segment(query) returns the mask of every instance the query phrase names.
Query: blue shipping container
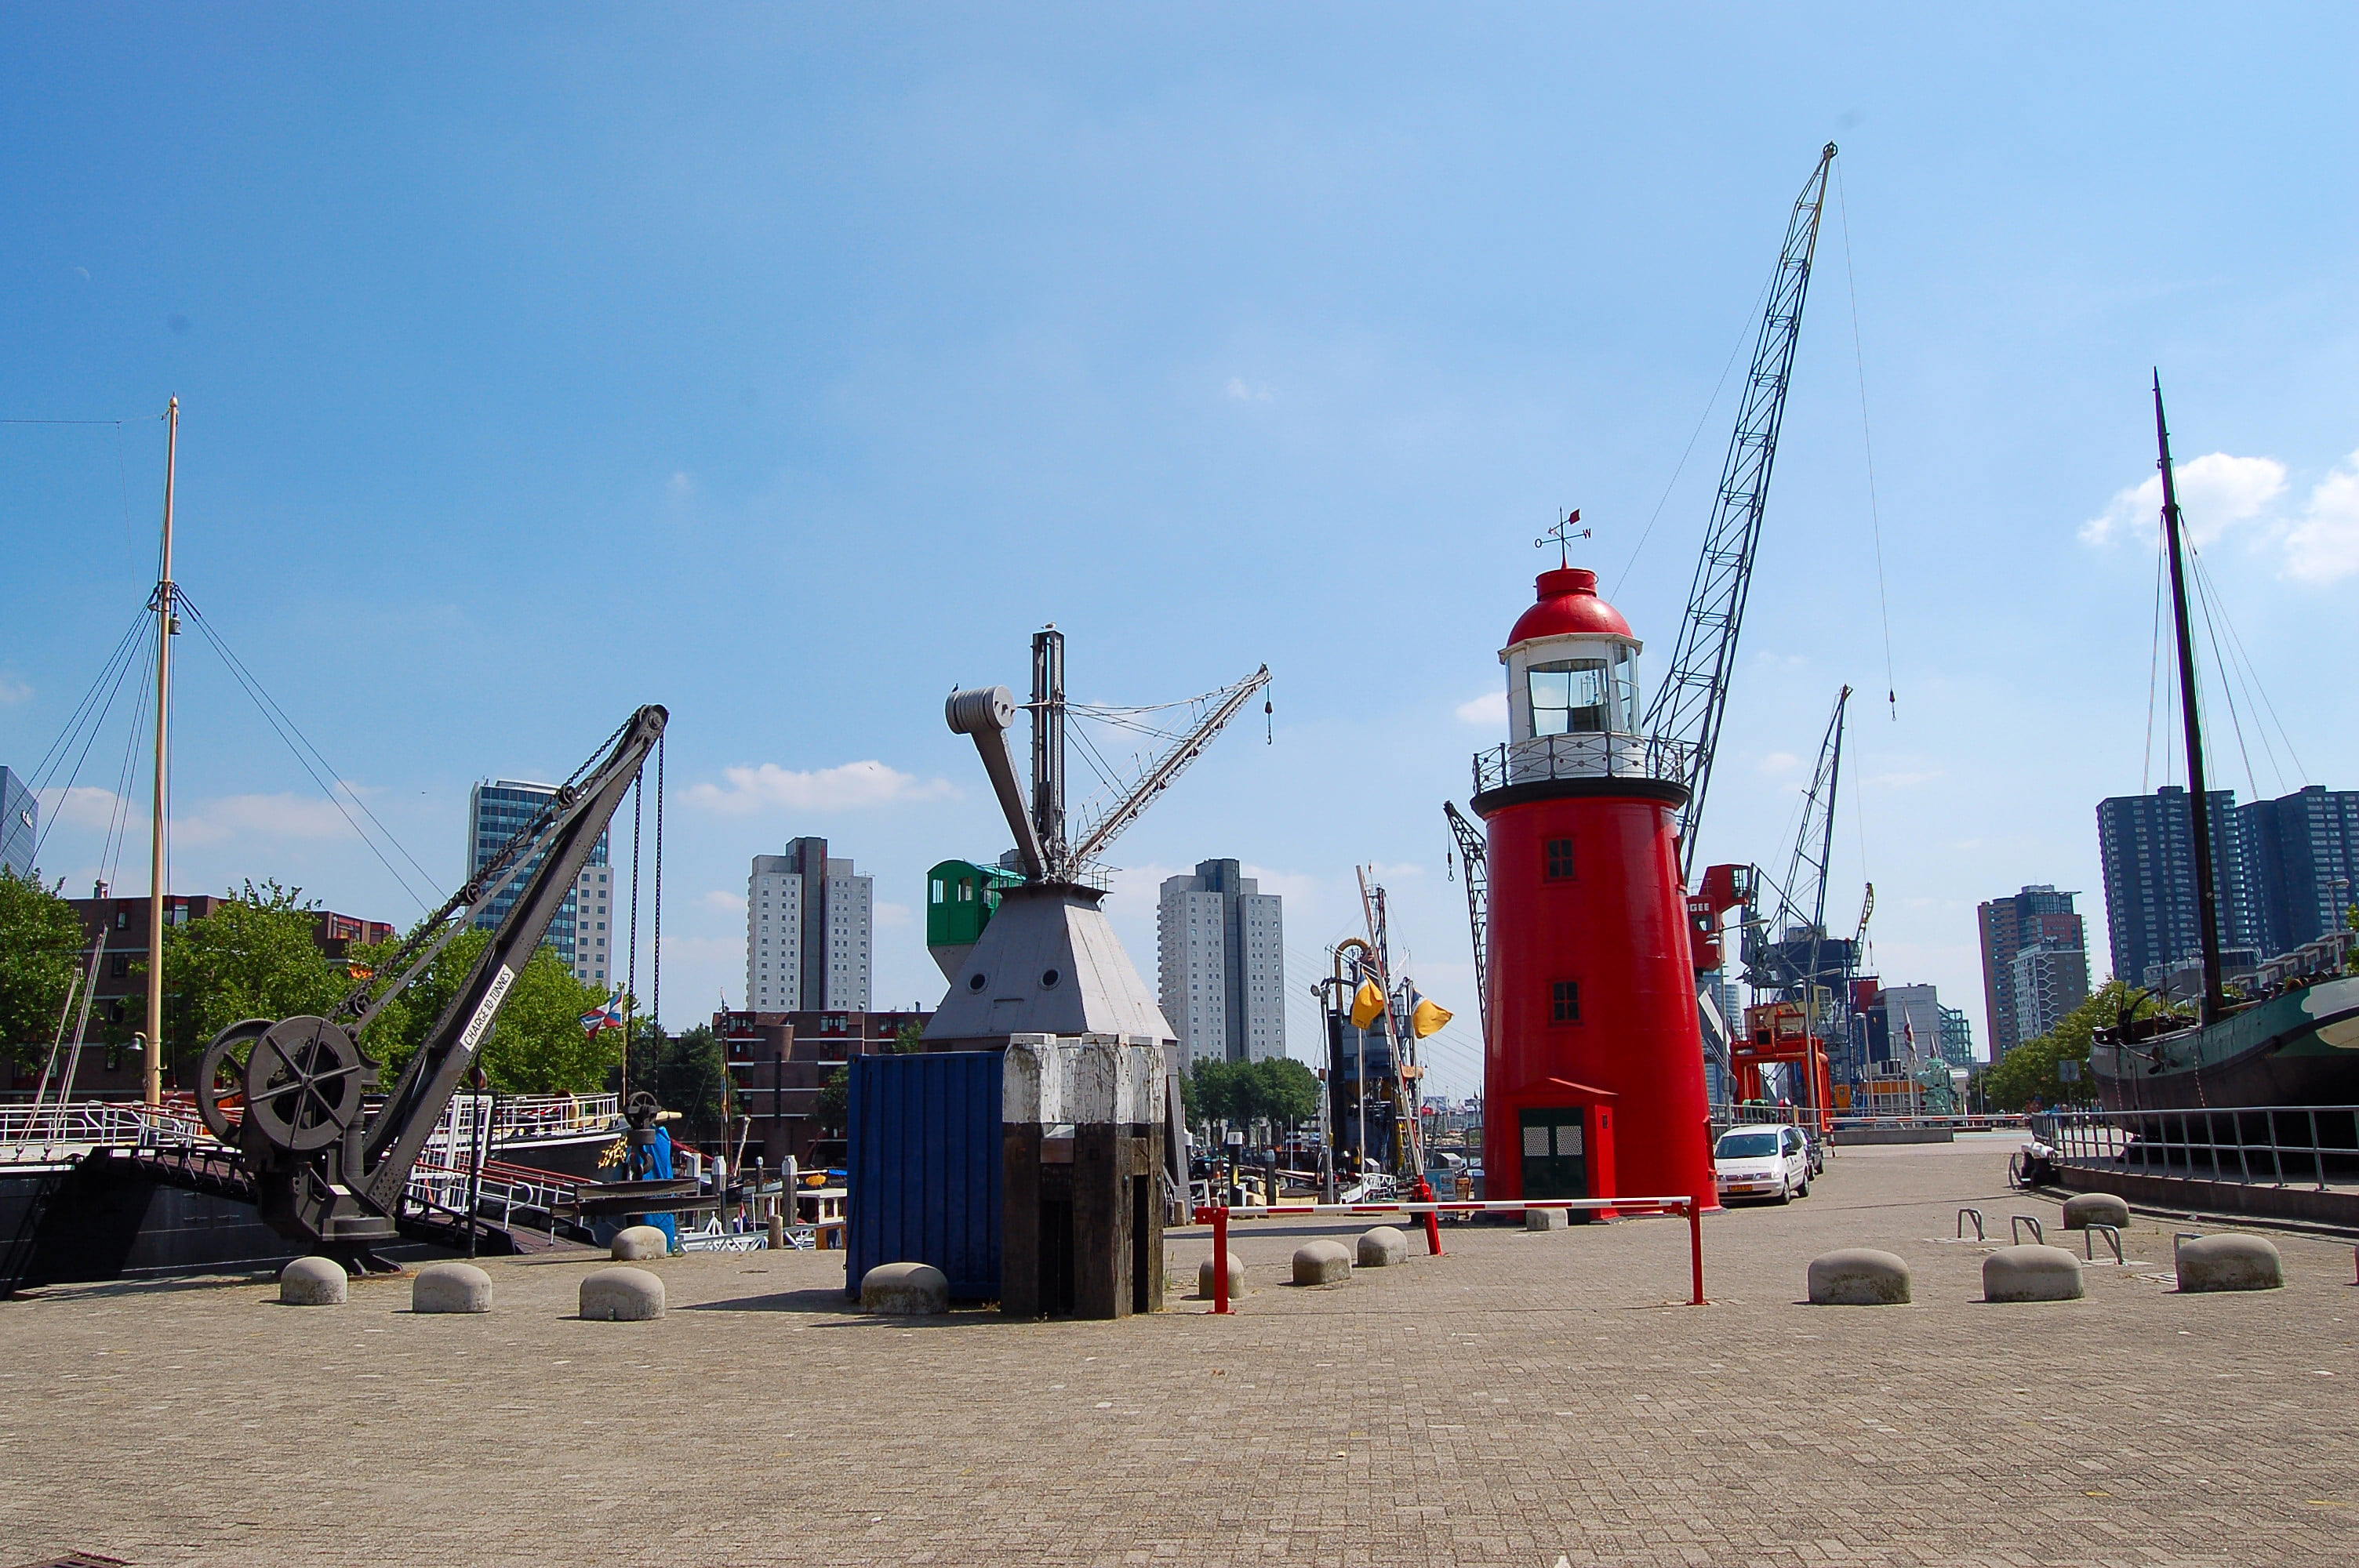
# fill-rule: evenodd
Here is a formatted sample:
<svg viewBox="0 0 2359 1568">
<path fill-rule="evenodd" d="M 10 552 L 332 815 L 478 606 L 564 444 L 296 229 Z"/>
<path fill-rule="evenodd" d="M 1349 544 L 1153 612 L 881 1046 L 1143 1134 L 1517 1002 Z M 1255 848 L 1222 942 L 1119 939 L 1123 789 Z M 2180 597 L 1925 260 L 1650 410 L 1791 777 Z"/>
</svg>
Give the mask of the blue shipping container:
<svg viewBox="0 0 2359 1568">
<path fill-rule="evenodd" d="M 996 1300 L 1000 1292 L 1002 1201 L 1002 1056 L 998 1051 L 855 1055 L 849 1062 L 847 1293 L 855 1294 L 868 1269 L 887 1262 L 923 1262 L 942 1271 L 953 1299 Z"/>
</svg>

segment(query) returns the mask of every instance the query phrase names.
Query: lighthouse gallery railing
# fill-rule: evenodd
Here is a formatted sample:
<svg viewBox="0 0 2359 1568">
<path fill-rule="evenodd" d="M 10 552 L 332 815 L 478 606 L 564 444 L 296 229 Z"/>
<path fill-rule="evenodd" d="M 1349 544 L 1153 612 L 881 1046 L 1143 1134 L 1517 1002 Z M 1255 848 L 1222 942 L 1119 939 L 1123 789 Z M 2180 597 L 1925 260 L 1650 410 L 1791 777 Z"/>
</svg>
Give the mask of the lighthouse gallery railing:
<svg viewBox="0 0 2359 1568">
<path fill-rule="evenodd" d="M 1485 749 L 1473 756 L 1473 789 L 1479 795 L 1515 784 L 1601 778 L 1639 778 L 1685 784 L 1688 775 L 1688 747 L 1672 738 L 1600 733 L 1579 733 L 1537 737 Z"/>
</svg>

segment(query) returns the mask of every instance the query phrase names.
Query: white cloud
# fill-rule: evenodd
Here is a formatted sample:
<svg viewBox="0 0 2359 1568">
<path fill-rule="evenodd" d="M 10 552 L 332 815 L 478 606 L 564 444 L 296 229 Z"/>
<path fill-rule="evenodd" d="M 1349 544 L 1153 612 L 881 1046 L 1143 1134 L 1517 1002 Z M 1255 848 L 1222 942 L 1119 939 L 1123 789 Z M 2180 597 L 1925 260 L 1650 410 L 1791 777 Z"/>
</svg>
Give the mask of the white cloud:
<svg viewBox="0 0 2359 1568">
<path fill-rule="evenodd" d="M 0 671 L 0 706 L 15 705 L 29 699 L 33 695 L 33 689 L 30 685 L 4 671 Z"/>
<path fill-rule="evenodd" d="M 1272 401 L 1272 394 L 1266 385 L 1249 385 L 1242 377 L 1231 377 L 1224 389 L 1224 395 L 1232 401 L 1249 403 L 1267 403 Z"/>
<path fill-rule="evenodd" d="M 1918 771 L 1894 771 L 1868 775 L 1864 781 L 1865 784 L 1890 788 L 1903 788 L 1930 782 L 1944 776 L 1942 769 Z"/>
<path fill-rule="evenodd" d="M 2355 452 L 2312 487 L 2300 520 L 2285 535 L 2284 576 L 2321 585 L 2339 581 L 2359 571 L 2359 452 Z"/>
<path fill-rule="evenodd" d="M 676 501 L 685 501 L 693 497 L 696 488 L 692 478 L 685 470 L 676 470 L 670 475 L 666 486 L 668 494 Z"/>
<path fill-rule="evenodd" d="M 744 893 L 724 890 L 711 890 L 701 895 L 700 903 L 705 907 L 731 914 L 743 914 L 746 907 L 746 898 Z"/>
<path fill-rule="evenodd" d="M 875 925 L 886 928 L 902 927 L 912 924 L 913 911 L 909 905 L 879 900 L 874 906 L 873 914 Z"/>
<path fill-rule="evenodd" d="M 175 820 L 170 830 L 179 843 L 190 846 L 218 843 L 239 837 L 325 838 L 349 834 L 353 830 L 338 806 L 328 800 L 288 794 L 234 795 L 206 803 L 189 816 Z"/>
<path fill-rule="evenodd" d="M 75 786 L 62 791 L 53 788 L 38 791 L 40 815 L 44 820 L 86 828 L 105 829 L 111 825 L 117 808 L 117 798 L 114 791 L 95 786 Z"/>
<path fill-rule="evenodd" d="M 2176 489 L 2187 531 L 2198 547 L 2211 544 L 2234 526 L 2253 522 L 2285 492 L 2287 470 L 2283 463 L 2267 457 L 2242 458 L 2217 451 L 2175 466 Z M 2162 484 L 2158 472 L 2136 486 L 2118 491 L 2101 515 L 2085 522 L 2079 533 L 2084 544 L 2103 546 L 2125 534 L 2158 524 Z"/>
<path fill-rule="evenodd" d="M 1456 717 L 1463 723 L 1495 729 L 1504 728 L 1509 719 L 1507 696 L 1504 691 L 1494 691 L 1459 704 L 1454 710 Z"/>
<path fill-rule="evenodd" d="M 1773 774 L 1789 772 L 1799 765 L 1799 759 L 1796 754 L 1785 752 L 1775 752 L 1763 756 L 1756 765 L 1762 773 Z"/>
<path fill-rule="evenodd" d="M 742 816 L 772 809 L 815 811 L 854 809 L 907 802 L 956 797 L 957 792 L 945 779 L 920 780 L 871 759 L 819 770 L 794 771 L 772 763 L 723 769 L 726 786 L 700 782 L 685 793 L 690 805 L 728 815 Z"/>
</svg>

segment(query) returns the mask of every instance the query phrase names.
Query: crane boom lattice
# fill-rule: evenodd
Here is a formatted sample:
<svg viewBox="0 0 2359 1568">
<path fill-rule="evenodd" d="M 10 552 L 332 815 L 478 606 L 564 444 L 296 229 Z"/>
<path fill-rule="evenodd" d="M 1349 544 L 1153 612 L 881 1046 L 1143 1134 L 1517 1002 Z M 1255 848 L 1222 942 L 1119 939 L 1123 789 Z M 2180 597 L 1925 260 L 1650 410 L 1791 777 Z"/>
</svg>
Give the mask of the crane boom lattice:
<svg viewBox="0 0 2359 1568">
<path fill-rule="evenodd" d="M 1754 564 L 1835 145 L 1829 143 L 1793 207 L 1775 278 L 1772 282 L 1681 629 L 1669 669 L 1647 718 L 1649 730 L 1689 750 L 1690 796 L 1679 816 L 1683 880 L 1690 879 Z"/>
</svg>

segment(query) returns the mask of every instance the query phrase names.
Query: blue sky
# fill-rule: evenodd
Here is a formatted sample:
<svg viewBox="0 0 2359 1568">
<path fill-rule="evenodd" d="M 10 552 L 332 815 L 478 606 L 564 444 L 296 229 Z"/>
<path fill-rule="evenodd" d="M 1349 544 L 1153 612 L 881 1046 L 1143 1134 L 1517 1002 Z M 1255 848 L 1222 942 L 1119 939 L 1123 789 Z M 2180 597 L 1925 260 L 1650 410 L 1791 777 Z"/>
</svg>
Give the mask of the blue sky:
<svg viewBox="0 0 2359 1568">
<path fill-rule="evenodd" d="M 2210 568 L 2303 765 L 2254 763 L 2260 788 L 2359 784 L 2344 701 L 2359 558 L 2359 358 L 2347 9 L 1739 7 L 518 7 L 390 12 L 15 6 L 0 16 L 3 416 L 133 422 L 0 427 L 6 622 L 0 642 L 0 761 L 23 769 L 47 747 L 148 589 L 165 398 L 183 398 L 179 580 L 246 663 L 436 878 L 457 880 L 472 780 L 567 772 L 638 701 L 671 707 L 664 1013 L 676 1025 L 741 994 L 746 857 L 821 832 L 880 878 L 879 1005 L 936 997 L 918 908 L 926 865 L 1003 847 L 987 789 L 939 707 L 952 685 L 1021 680 L 1029 630 L 1058 622 L 1081 698 L 1160 701 L 1273 666 L 1276 726 L 1242 722 L 1118 846 L 1117 925 L 1151 971 L 1154 881 L 1204 856 L 1241 858 L 1286 895 L 1297 989 L 1357 916 L 1353 864 L 1379 864 L 1422 988 L 1462 1012 L 1434 1062 L 1443 1084 L 1474 1084 L 1469 949 L 1438 804 L 1463 796 L 1504 633 L 1530 594 L 1534 536 L 1566 505 L 1598 529 L 1587 553 L 1660 666 L 1671 645 L 1733 409 L 1721 382 L 1821 143 L 1842 143 L 1703 854 L 1783 867 L 1797 794 L 1838 685 L 1860 687 L 1834 876 L 1838 926 L 1874 879 L 1877 966 L 1981 1015 L 1973 904 L 2031 881 L 2081 889 L 2102 950 L 2093 803 L 2145 784 L 2153 563 L 2137 486 L 2151 471 L 2145 379 L 2160 364 Z M 183 636 L 176 881 L 186 892 L 273 875 L 349 912 L 408 921 L 419 908 L 345 829 L 197 639 Z M 62 813 L 45 869 L 82 883 L 102 854 L 89 796 Z M 1890 718 L 1863 428 L 1871 433 L 1897 719 Z"/>
</svg>

